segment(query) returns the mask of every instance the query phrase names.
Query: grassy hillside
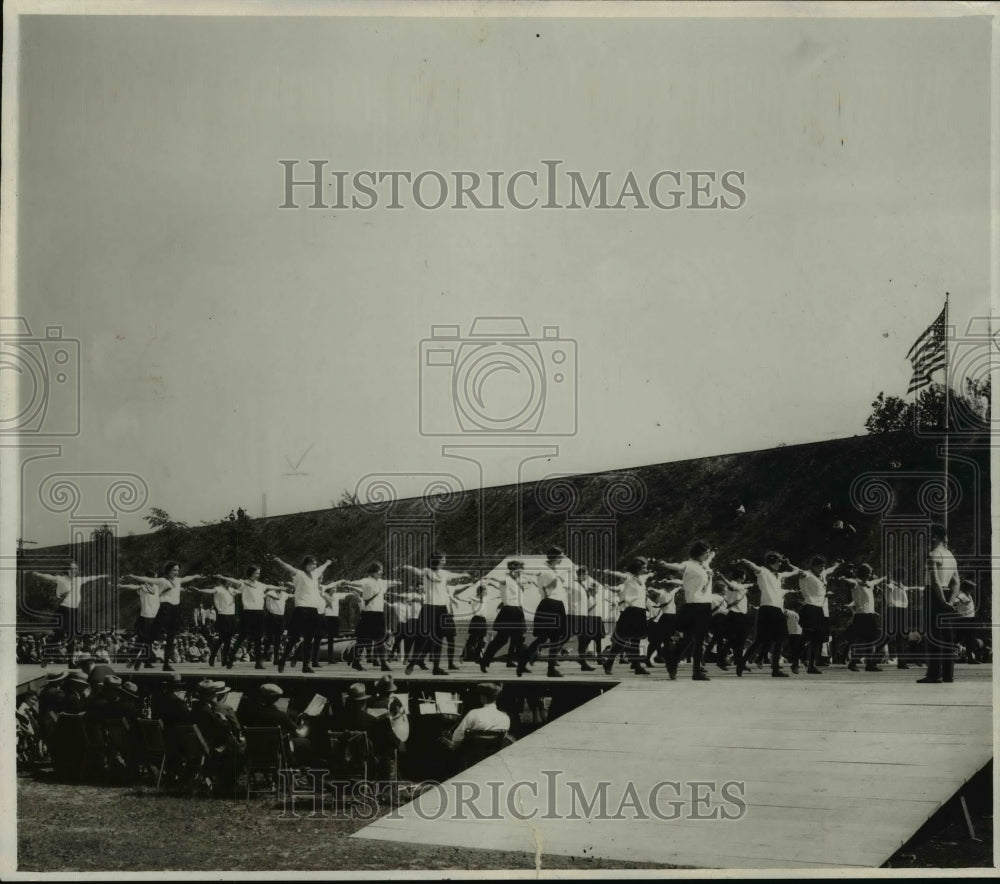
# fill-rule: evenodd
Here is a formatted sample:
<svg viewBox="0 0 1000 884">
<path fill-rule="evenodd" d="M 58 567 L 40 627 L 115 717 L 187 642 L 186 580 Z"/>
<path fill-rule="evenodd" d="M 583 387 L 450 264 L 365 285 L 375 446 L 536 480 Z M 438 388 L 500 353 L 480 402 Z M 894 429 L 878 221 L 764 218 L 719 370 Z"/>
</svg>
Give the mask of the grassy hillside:
<svg viewBox="0 0 1000 884">
<path fill-rule="evenodd" d="M 641 553 L 678 561 L 693 539 L 703 536 L 719 546 L 719 566 L 740 555 L 759 561 L 767 549 L 776 548 L 800 565 L 815 551 L 855 561 L 870 561 L 880 574 L 880 517 L 860 512 L 850 501 L 851 482 L 864 473 L 883 472 L 894 493 L 890 514 L 916 513 L 920 474 L 938 475 L 943 467 L 935 443 L 906 434 L 867 436 L 656 465 L 629 471 L 594 474 L 519 488 L 505 487 L 455 497 L 400 501 L 388 513 L 352 506 L 254 520 L 239 516 L 201 527 L 167 529 L 118 540 L 119 573 L 156 573 L 164 560 L 177 558 L 185 573 L 242 574 L 249 562 L 260 562 L 269 551 L 294 564 L 306 553 L 336 558 L 328 576 L 359 576 L 370 560 L 399 561 L 386 547 L 387 520 L 433 523 L 434 546 L 449 553 L 466 570 L 480 561 L 488 567 L 504 554 L 538 552 L 555 543 L 585 563 L 621 568 L 630 557 Z M 963 448 L 953 445 L 953 473 L 962 485 L 961 503 L 949 518 L 953 550 L 968 556 L 989 550 L 989 537 L 973 537 L 975 523 L 989 529 L 989 450 L 984 444 Z M 615 517 L 616 547 L 604 556 L 578 552 L 567 537 L 567 522 L 590 516 Z M 22 612 L 54 607 L 52 595 L 37 578 L 26 577 L 21 588 Z M 27 553 L 23 567 L 31 569 L 33 560 L 71 554 L 68 546 Z M 119 624 L 130 624 L 135 615 L 135 600 L 123 592 Z M 483 550 L 476 550 L 480 514 L 485 528 Z M 268 565 L 263 579 L 284 580 L 280 571 Z M 522 540 L 516 537 L 516 513 L 521 512 Z M 416 552 L 401 559 L 418 564 Z M 833 528 L 838 520 L 854 530 Z M 37 618 L 24 613 L 22 623 Z"/>
</svg>

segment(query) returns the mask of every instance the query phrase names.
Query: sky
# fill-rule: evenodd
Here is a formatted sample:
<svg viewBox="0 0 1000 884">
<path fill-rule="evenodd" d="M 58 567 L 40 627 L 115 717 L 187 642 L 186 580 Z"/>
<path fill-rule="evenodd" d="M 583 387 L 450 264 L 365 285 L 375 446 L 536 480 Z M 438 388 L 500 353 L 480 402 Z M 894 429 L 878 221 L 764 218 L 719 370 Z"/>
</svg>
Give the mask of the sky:
<svg viewBox="0 0 1000 884">
<path fill-rule="evenodd" d="M 990 312 L 990 22 L 983 18 L 855 20 L 617 20 L 36 16 L 20 24 L 16 309 L 37 336 L 53 324 L 79 343 L 80 435 L 58 439 L 60 454 L 26 463 L 22 475 L 23 537 L 42 543 L 66 542 L 69 517 L 39 499 L 52 473 L 139 475 L 148 490 L 144 507 L 121 516 L 119 531 L 141 533 L 149 505 L 195 525 L 237 508 L 268 515 L 325 508 L 362 482 L 382 476 L 400 495 L 420 494 L 438 472 L 454 474 L 465 488 L 859 435 L 878 391 L 904 395 L 910 372 L 904 355 L 951 294 L 951 322 L 961 336 L 970 317 Z M 739 210 L 455 209 L 283 209 L 283 159 L 326 159 L 330 170 L 543 171 L 542 160 L 557 159 L 589 181 L 602 169 L 619 185 L 631 169 L 642 183 L 661 170 L 744 172 L 746 201 Z M 421 435 L 421 415 L 449 429 L 452 366 L 421 372 L 421 345 L 436 324 L 460 326 L 454 354 L 480 316 L 522 316 L 546 368 L 541 429 L 564 427 L 577 406 L 576 434 L 554 438 L 530 432 L 497 440 L 458 430 L 450 438 Z M 525 389 L 525 373 L 501 372 L 484 378 L 486 399 Z M 75 516 L 99 518 L 108 505 L 91 487 Z M 460 453 L 486 465 L 442 455 L 442 444 L 467 447 L 493 441 L 498 448 Z M 73 423 L 71 400 L 59 401 L 50 419 Z M 554 351 L 568 353 L 562 382 L 554 382 Z"/>
</svg>

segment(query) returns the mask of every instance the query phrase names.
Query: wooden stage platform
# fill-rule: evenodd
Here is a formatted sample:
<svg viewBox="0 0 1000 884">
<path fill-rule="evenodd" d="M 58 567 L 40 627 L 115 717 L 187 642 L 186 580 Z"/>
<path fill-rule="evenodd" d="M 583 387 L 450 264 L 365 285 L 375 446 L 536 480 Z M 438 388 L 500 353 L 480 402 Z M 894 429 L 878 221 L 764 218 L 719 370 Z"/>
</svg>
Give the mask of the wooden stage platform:
<svg viewBox="0 0 1000 884">
<path fill-rule="evenodd" d="M 921 669 L 851 673 L 843 667 L 826 668 L 823 675 L 772 679 L 765 670 L 741 679 L 715 670 L 711 682 L 667 681 L 661 670 L 648 679 L 621 670 L 618 685 L 411 803 L 359 831 L 354 837 L 402 842 L 534 852 L 541 868 L 546 854 L 637 861 L 702 868 L 871 868 L 883 865 L 943 803 L 992 758 L 992 666 L 959 666 L 954 685 L 918 685 Z M 692 783 L 743 783 L 746 812 L 738 819 L 692 819 L 688 817 L 739 813 L 738 805 L 724 802 L 713 788 L 688 786 Z M 459 781 L 479 786 L 481 814 L 500 804 L 488 827 L 467 807 L 458 811 L 458 788 L 468 797 L 475 787 L 454 785 Z M 600 781 L 607 781 L 608 814 L 620 819 L 596 819 L 582 807 L 597 794 Z M 522 782 L 511 804 L 505 803 L 505 789 Z M 639 801 L 622 806 L 630 782 Z M 691 788 L 712 799 L 696 807 Z M 681 788 L 667 787 L 650 796 L 657 783 L 679 783 Z M 670 801 L 683 801 L 677 820 Z M 570 781 L 583 790 L 574 797 Z"/>
</svg>

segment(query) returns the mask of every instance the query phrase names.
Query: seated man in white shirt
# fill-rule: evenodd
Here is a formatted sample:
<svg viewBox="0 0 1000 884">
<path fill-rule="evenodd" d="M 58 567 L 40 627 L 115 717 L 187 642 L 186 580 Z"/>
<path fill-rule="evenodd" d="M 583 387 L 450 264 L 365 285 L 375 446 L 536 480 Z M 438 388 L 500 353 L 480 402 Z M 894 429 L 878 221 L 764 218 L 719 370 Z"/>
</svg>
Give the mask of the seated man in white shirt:
<svg viewBox="0 0 1000 884">
<path fill-rule="evenodd" d="M 460 748 L 468 732 L 480 732 L 485 731 L 506 734 L 510 728 L 510 719 L 508 715 L 497 708 L 497 700 L 501 691 L 500 685 L 486 682 L 477 685 L 477 693 L 482 704 L 480 708 L 471 709 L 462 719 L 453 732 L 449 742 L 451 749 Z"/>
</svg>

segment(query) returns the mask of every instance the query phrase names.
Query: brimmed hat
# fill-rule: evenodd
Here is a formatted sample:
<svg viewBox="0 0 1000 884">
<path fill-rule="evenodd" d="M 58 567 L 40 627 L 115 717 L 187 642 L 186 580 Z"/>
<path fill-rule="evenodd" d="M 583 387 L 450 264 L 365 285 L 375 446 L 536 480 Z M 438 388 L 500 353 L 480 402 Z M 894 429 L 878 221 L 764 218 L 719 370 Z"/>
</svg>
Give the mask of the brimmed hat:
<svg viewBox="0 0 1000 884">
<path fill-rule="evenodd" d="M 139 694 L 139 689 L 137 684 L 130 681 L 122 683 L 121 690 L 125 693 L 137 697 Z"/>
<path fill-rule="evenodd" d="M 283 691 L 280 686 L 272 683 L 262 684 L 259 690 L 263 696 L 277 698 L 283 696 Z"/>
<path fill-rule="evenodd" d="M 67 672 L 61 669 L 59 670 L 48 671 L 46 674 L 46 684 L 53 684 L 62 680 L 67 676 Z"/>
<path fill-rule="evenodd" d="M 369 696 L 366 692 L 365 684 L 359 683 L 355 683 L 349 686 L 346 698 L 349 702 L 358 702 L 368 700 Z"/>
<path fill-rule="evenodd" d="M 96 658 L 89 654 L 85 654 L 77 658 L 76 662 L 80 665 L 97 662 Z"/>
<path fill-rule="evenodd" d="M 113 675 L 109 675 L 104 677 L 101 683 L 109 687 L 116 688 L 122 686 L 122 680 L 120 677 Z"/>
<path fill-rule="evenodd" d="M 218 693 L 217 682 L 209 680 L 203 680 L 197 684 L 196 689 L 199 696 L 208 697 L 214 696 Z"/>
<path fill-rule="evenodd" d="M 560 547 L 554 546 L 547 550 L 546 555 L 548 559 L 559 558 L 566 556 L 564 552 Z"/>
<path fill-rule="evenodd" d="M 394 681 L 392 675 L 387 674 L 380 677 L 376 682 L 373 689 L 377 692 L 393 693 L 398 689 Z"/>
<path fill-rule="evenodd" d="M 89 687 L 89 681 L 86 675 L 81 671 L 77 669 L 73 669 L 68 672 L 66 676 L 66 681 L 67 685 L 75 685 L 83 687 Z"/>
</svg>

